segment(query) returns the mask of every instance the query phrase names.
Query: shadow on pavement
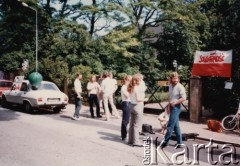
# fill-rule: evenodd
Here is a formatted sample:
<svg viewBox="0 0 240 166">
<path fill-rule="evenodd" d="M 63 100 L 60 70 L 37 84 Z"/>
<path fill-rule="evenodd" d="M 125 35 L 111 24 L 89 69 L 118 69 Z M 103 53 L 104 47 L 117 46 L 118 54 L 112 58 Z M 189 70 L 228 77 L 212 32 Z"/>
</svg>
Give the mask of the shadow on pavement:
<svg viewBox="0 0 240 166">
<path fill-rule="evenodd" d="M 101 136 L 100 138 L 105 140 L 112 141 L 120 143 L 125 143 L 125 141 L 122 141 L 120 135 L 113 134 L 111 133 L 103 132 L 99 132 L 97 133 L 104 136 Z"/>
<path fill-rule="evenodd" d="M 116 130 L 119 131 L 120 134 L 120 128 L 119 126 L 121 125 L 116 125 L 108 123 L 105 123 L 107 122 L 100 120 L 102 119 L 95 119 L 97 120 L 93 119 L 89 120 L 89 118 L 85 118 L 87 119 L 82 123 L 80 124 L 83 125 L 97 127 L 108 129 L 112 130 Z"/>
<path fill-rule="evenodd" d="M 8 109 L 2 108 L 0 106 L 0 121 L 7 121 L 14 120 L 19 119 L 17 118 L 21 115 L 15 114 L 17 113 Z M 4 112 L 4 113 L 1 112 L 5 111 Z"/>
<path fill-rule="evenodd" d="M 37 110 L 36 112 L 32 113 L 26 112 L 22 106 L 20 105 L 11 105 L 10 107 L 9 105 L 9 110 L 16 112 L 27 113 L 25 114 L 36 115 L 43 115 L 47 114 L 45 115 L 54 114 L 59 114 L 57 113 L 56 113 L 51 110 Z"/>
</svg>

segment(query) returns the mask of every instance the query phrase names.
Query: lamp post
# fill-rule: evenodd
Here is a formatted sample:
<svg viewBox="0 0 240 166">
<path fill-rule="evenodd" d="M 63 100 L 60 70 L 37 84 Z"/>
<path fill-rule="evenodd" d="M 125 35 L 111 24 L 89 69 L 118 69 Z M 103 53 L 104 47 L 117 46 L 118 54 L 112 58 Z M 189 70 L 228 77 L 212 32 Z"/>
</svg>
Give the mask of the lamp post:
<svg viewBox="0 0 240 166">
<path fill-rule="evenodd" d="M 35 11 L 36 15 L 36 48 L 35 52 L 36 54 L 35 58 L 36 68 L 36 72 L 31 73 L 29 76 L 29 82 L 30 82 L 32 86 L 36 87 L 40 86 L 41 82 L 43 79 L 42 75 L 39 73 L 38 72 L 38 14 L 37 9 L 33 8 L 27 4 L 26 3 L 19 1 L 20 2 L 21 2 L 22 5 L 34 11 Z"/>
<path fill-rule="evenodd" d="M 175 70 L 177 73 L 178 63 L 177 65 L 177 60 L 173 60 L 173 62 L 172 63 Z"/>
<path fill-rule="evenodd" d="M 34 11 L 35 11 L 36 15 L 36 46 L 35 50 L 36 48 L 35 52 L 36 56 L 35 58 L 36 68 L 36 73 L 38 70 L 38 16 L 37 18 L 38 13 L 37 10 L 31 7 L 27 4 L 23 2 L 21 2 L 22 5 Z"/>
</svg>

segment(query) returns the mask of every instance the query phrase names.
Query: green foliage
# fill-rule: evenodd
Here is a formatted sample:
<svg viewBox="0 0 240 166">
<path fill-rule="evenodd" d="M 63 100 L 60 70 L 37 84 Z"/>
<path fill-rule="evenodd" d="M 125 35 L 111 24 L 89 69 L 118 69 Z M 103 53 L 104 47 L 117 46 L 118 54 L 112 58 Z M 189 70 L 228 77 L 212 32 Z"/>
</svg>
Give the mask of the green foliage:
<svg viewBox="0 0 240 166">
<path fill-rule="evenodd" d="M 77 65 L 79 66 L 74 66 L 71 70 L 70 80 L 72 80 L 72 84 L 73 83 L 76 77 L 77 72 L 78 73 L 81 73 L 82 75 L 82 85 L 83 89 L 87 90 L 86 89 L 86 86 L 89 81 L 90 77 L 92 74 L 92 70 L 89 66 Z"/>
<path fill-rule="evenodd" d="M 199 12 L 200 8 L 200 4 L 196 3 L 188 3 L 184 4 L 179 4 L 178 13 L 178 17 L 176 20 L 166 21 L 163 25 L 164 32 L 160 35 L 158 43 L 159 48 L 159 61 L 163 64 L 163 68 L 168 69 L 174 69 L 172 64 L 173 60 L 177 60 L 178 64 L 181 65 L 191 66 L 193 61 L 193 57 L 196 50 L 200 50 L 205 47 L 205 42 L 208 36 L 209 36 L 208 32 L 209 28 L 207 17 L 203 13 Z"/>
<path fill-rule="evenodd" d="M 203 13 L 205 13 L 209 21 L 209 31 L 210 35 L 206 41 L 206 50 L 228 50 L 233 49 L 232 77 L 233 85 L 234 85 L 232 90 L 228 90 L 224 89 L 224 83 L 229 79 L 223 78 L 205 78 L 206 83 L 203 89 L 204 97 L 204 105 L 209 108 L 212 108 L 215 113 L 214 116 L 220 118 L 228 114 L 235 113 L 238 105 L 239 96 L 240 92 L 239 83 L 239 72 L 240 60 L 239 56 L 240 50 L 240 21 L 239 17 L 240 13 L 240 1 L 236 0 L 226 1 L 228 0 L 221 0 L 215 1 L 207 0 L 202 3 L 201 9 Z"/>
<path fill-rule="evenodd" d="M 39 73 L 41 73 L 44 79 L 44 80 L 48 80 L 53 82 L 61 88 L 63 88 L 64 84 L 64 79 L 65 79 L 69 76 L 69 72 L 68 65 L 62 58 L 56 58 L 55 60 L 48 58 L 43 59 L 45 60 L 40 60 L 39 63 Z"/>
<path fill-rule="evenodd" d="M 61 57 L 66 58 L 66 62 L 68 63 L 69 68 L 71 68 L 76 65 L 83 63 L 84 59 L 83 58 L 82 52 L 88 47 L 90 40 L 88 33 L 84 30 L 84 28 L 72 22 L 62 20 L 60 21 L 55 21 L 51 22 L 51 33 L 47 33 L 46 31 L 45 35 L 44 40 L 41 41 L 41 45 L 40 47 L 39 54 L 41 58 L 49 57 L 52 58 Z"/>
<path fill-rule="evenodd" d="M 225 116 L 231 114 L 235 114 L 238 108 L 239 101 L 240 97 L 239 95 L 240 93 L 240 89 L 238 85 L 239 85 L 240 81 L 239 79 L 236 79 L 232 80 L 233 84 L 233 86 L 232 90 L 226 89 L 224 89 L 225 83 L 225 82 L 230 81 L 226 78 L 208 77 L 203 77 L 203 97 L 204 99 L 202 105 L 207 109 L 211 108 L 214 112 L 213 118 L 221 119 Z"/>
</svg>

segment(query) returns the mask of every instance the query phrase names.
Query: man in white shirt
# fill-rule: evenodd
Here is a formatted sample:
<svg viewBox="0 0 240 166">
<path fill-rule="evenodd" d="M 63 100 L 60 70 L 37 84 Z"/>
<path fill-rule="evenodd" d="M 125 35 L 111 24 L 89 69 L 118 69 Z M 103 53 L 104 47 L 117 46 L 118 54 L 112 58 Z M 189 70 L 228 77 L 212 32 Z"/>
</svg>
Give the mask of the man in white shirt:
<svg viewBox="0 0 240 166">
<path fill-rule="evenodd" d="M 80 81 L 82 78 L 82 74 L 78 73 L 76 74 L 76 78 L 74 82 L 75 99 L 75 111 L 73 116 L 72 119 L 77 120 L 81 119 L 80 118 L 80 111 L 82 104 L 82 95 L 81 97 L 82 90 L 81 81 Z"/>
<path fill-rule="evenodd" d="M 117 80 L 113 78 L 113 76 L 111 72 L 108 74 L 111 76 L 109 76 L 112 81 L 113 84 L 115 88 L 115 90 L 113 94 L 113 103 L 116 104 L 115 97 L 115 93 L 118 88 Z M 112 109 L 110 103 L 108 104 L 109 108 L 109 111 L 112 115 Z"/>
<path fill-rule="evenodd" d="M 104 107 L 106 115 L 106 120 L 109 121 L 110 119 L 110 115 L 109 111 L 108 102 L 108 100 L 111 106 L 112 110 L 117 118 L 121 118 L 120 117 L 115 105 L 114 106 L 113 97 L 113 93 L 114 93 L 116 89 L 115 84 L 114 85 L 112 78 L 111 80 L 109 72 L 105 71 L 107 72 L 104 72 L 104 76 L 105 78 L 102 82 L 101 87 L 103 95 L 103 99 Z"/>
<path fill-rule="evenodd" d="M 145 77 L 141 74 L 139 73 L 135 74 L 138 75 L 140 79 L 140 82 L 139 87 L 143 98 L 145 98 L 145 92 L 147 88 L 145 83 L 143 79 Z M 147 100 L 147 99 L 146 98 L 146 100 Z"/>
</svg>

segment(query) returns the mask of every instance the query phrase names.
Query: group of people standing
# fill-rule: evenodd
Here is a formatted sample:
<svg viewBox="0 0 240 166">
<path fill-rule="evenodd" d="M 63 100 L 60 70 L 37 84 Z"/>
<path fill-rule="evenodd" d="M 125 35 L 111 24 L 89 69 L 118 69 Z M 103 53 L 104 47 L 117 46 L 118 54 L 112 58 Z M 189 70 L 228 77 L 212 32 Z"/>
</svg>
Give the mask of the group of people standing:
<svg viewBox="0 0 240 166">
<path fill-rule="evenodd" d="M 139 137 L 139 133 L 141 132 L 143 115 L 144 103 L 147 99 L 145 96 L 145 92 L 147 88 L 143 79 L 143 75 L 139 73 L 132 76 L 128 75 L 124 77 L 124 81 L 121 90 L 122 107 L 123 115 L 122 113 L 121 136 L 122 140 L 126 140 L 128 132 L 128 144 L 139 147 L 143 146 Z M 98 80 L 101 82 L 97 82 L 95 74 L 91 77 L 87 85 L 88 94 L 90 109 L 91 117 L 94 118 L 93 103 L 96 107 L 96 116 L 101 119 L 100 110 L 100 104 L 103 103 L 103 105 L 106 117 L 106 121 L 110 121 L 110 118 L 109 103 L 112 111 L 118 119 L 120 118 L 119 114 L 114 103 L 114 94 L 118 87 L 116 80 L 112 78 L 112 74 L 107 71 L 103 73 L 103 78 Z M 173 131 L 175 131 L 177 138 L 177 143 L 182 145 L 181 133 L 179 123 L 179 116 L 181 111 L 180 106 L 182 102 L 186 100 L 186 94 L 185 89 L 179 81 L 179 77 L 178 73 L 174 72 L 170 75 L 169 96 L 169 104 L 167 108 L 170 113 L 169 121 L 167 127 L 167 132 L 160 146 L 162 148 L 166 147 L 171 136 Z M 75 112 L 72 118 L 75 120 L 80 120 L 79 113 L 82 105 L 81 101 L 82 97 L 81 95 L 82 91 L 81 83 L 82 75 L 78 73 L 74 82 L 75 98 Z M 130 122 L 129 131 L 128 129 L 128 125 Z"/>
<path fill-rule="evenodd" d="M 124 77 L 124 83 L 121 89 L 122 105 L 123 115 L 121 127 L 121 134 L 122 140 L 125 140 L 127 135 L 127 126 L 129 122 L 129 118 L 130 120 L 130 125 L 129 130 L 128 143 L 133 146 L 143 147 L 141 146 L 143 146 L 139 138 L 139 133 L 141 132 L 143 113 L 144 105 L 144 101 L 148 99 L 146 97 L 145 99 L 145 94 L 146 88 L 145 84 L 143 80 L 143 76 L 139 73 L 132 76 L 128 76 Z"/>
<path fill-rule="evenodd" d="M 118 88 L 116 80 L 112 78 L 112 74 L 107 71 L 103 73 L 102 78 L 100 78 L 97 82 L 96 75 L 92 75 L 89 80 L 87 84 L 88 98 L 90 109 L 90 113 L 92 118 L 95 118 L 93 107 L 95 103 L 96 109 L 96 117 L 98 118 L 102 118 L 101 114 L 100 113 L 100 107 L 103 105 L 106 117 L 106 121 L 110 121 L 110 116 L 109 105 L 109 103 L 111 107 L 111 111 L 114 112 L 115 116 L 118 118 L 120 118 L 119 114 L 114 103 L 113 97 L 115 92 Z M 75 98 L 75 112 L 72 118 L 75 120 L 79 120 L 80 118 L 80 111 L 82 103 L 82 98 L 81 94 L 82 92 L 82 88 L 81 84 L 82 74 L 78 73 L 77 72 L 76 77 L 76 78 L 74 82 Z"/>
<path fill-rule="evenodd" d="M 139 133 L 141 130 L 143 114 L 145 95 L 146 86 L 143 80 L 143 75 L 139 74 L 136 74 L 132 76 L 129 75 L 124 78 L 124 82 L 121 88 L 122 108 L 123 112 L 122 117 L 121 132 L 121 136 L 122 140 L 125 140 L 127 136 L 127 128 L 130 120 L 129 134 L 129 138 L 128 143 L 134 146 L 142 146 L 139 139 Z M 103 118 L 100 114 L 100 106 L 102 102 L 106 118 L 105 121 L 110 121 L 110 115 L 109 104 L 112 111 L 117 118 L 120 118 L 119 114 L 114 103 L 114 94 L 118 87 L 116 80 L 112 78 L 112 74 L 106 70 L 102 75 L 102 79 L 99 79 L 99 82 L 97 82 L 95 74 L 91 76 L 89 81 L 87 84 L 88 95 L 90 110 L 91 117 L 95 118 L 93 107 L 95 103 L 96 109 L 96 118 Z M 76 120 L 80 120 L 80 111 L 82 103 L 82 98 L 81 94 L 82 92 L 82 88 L 81 84 L 82 74 L 76 73 L 76 78 L 74 82 L 75 98 L 75 111 L 72 119 Z"/>
</svg>

